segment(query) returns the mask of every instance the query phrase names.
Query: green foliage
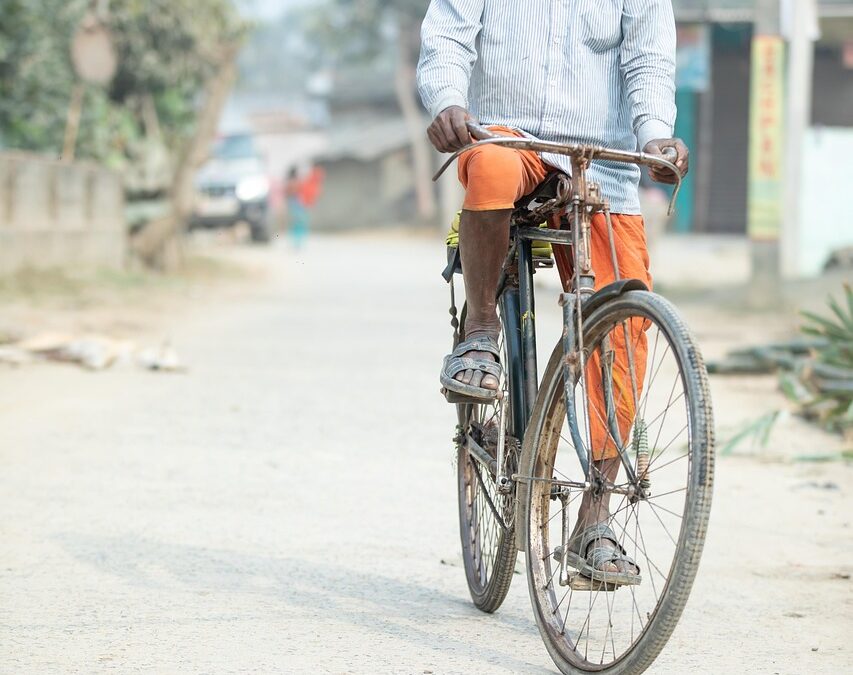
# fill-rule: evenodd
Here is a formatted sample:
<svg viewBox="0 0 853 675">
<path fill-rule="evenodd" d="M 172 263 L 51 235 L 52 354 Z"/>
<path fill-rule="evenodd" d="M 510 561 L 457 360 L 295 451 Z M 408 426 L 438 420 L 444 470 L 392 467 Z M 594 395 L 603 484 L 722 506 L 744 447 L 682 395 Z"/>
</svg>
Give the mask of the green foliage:
<svg viewBox="0 0 853 675">
<path fill-rule="evenodd" d="M 58 152 L 61 146 L 65 120 L 73 79 L 68 46 L 69 36 L 82 15 L 85 5 L 77 0 L 0 0 L 0 102 L 0 147 L 12 147 L 30 150 L 45 150 Z"/>
<path fill-rule="evenodd" d="M 743 444 L 749 440 L 753 455 L 756 449 L 764 450 L 767 446 L 771 432 L 783 411 L 776 410 L 749 422 L 724 442 L 718 452 L 720 456 L 727 456 L 732 454 Z"/>
<path fill-rule="evenodd" d="M 126 148 L 144 134 L 141 118 L 141 98 L 152 95 L 161 128 L 170 146 L 175 148 L 192 129 L 197 99 L 204 82 L 216 64 L 221 45 L 239 39 L 244 28 L 229 0 L 205 0 L 203 5 L 195 0 L 110 0 L 107 21 L 119 59 L 119 69 L 108 90 L 87 86 L 76 154 L 114 164 L 124 161 Z M 55 153 L 60 152 L 71 92 L 75 82 L 69 54 L 71 38 L 87 8 L 87 0 L 0 0 L 0 147 Z"/>
<path fill-rule="evenodd" d="M 192 127 L 195 99 L 218 59 L 220 45 L 240 39 L 243 28 L 229 0 L 207 0 L 202 11 L 196 0 L 112 0 L 108 24 L 116 39 L 119 67 L 110 89 L 110 98 L 116 103 L 130 106 L 137 105 L 140 94 L 151 94 L 154 98 L 159 119 L 167 135 L 182 136 Z"/>
<path fill-rule="evenodd" d="M 802 312 L 806 322 L 802 328 L 802 333 L 822 339 L 822 345 L 816 349 L 812 357 L 804 362 L 796 372 L 796 379 L 790 374 L 783 377 L 783 390 L 789 397 L 800 405 L 805 415 L 817 421 L 827 429 L 840 432 L 853 439 L 853 289 L 848 285 L 844 286 L 845 301 L 843 305 L 831 296 L 827 302 L 832 315 L 826 317 L 808 312 Z"/>
</svg>

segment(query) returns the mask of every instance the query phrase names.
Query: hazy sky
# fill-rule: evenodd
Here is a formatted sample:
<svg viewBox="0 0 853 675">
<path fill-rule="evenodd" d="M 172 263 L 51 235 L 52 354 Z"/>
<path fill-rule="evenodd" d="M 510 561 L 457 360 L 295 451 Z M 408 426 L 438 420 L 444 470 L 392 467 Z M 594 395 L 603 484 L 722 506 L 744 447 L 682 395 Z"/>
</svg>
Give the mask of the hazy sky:
<svg viewBox="0 0 853 675">
<path fill-rule="evenodd" d="M 313 0 L 238 0 L 238 4 L 245 15 L 255 18 L 268 19 L 277 18 L 286 10 L 296 6 L 310 4 Z"/>
</svg>

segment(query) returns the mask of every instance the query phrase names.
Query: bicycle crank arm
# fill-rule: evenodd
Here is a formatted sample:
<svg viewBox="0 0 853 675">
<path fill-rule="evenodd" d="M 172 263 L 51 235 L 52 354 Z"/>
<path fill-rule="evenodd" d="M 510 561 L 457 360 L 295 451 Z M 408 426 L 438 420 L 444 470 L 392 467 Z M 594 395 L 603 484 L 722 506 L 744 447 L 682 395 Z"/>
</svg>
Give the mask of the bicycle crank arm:
<svg viewBox="0 0 853 675">
<path fill-rule="evenodd" d="M 493 478 L 497 473 L 497 460 L 490 455 L 469 433 L 464 438 L 465 447 L 469 455 L 486 469 Z"/>
</svg>

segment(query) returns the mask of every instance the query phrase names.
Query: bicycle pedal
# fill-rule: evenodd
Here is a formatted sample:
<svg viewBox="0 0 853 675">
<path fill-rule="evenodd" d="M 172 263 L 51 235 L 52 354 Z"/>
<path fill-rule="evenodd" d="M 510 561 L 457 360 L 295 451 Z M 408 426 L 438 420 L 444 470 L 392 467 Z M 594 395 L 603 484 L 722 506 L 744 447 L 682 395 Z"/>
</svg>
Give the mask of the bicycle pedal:
<svg viewBox="0 0 853 675">
<path fill-rule="evenodd" d="M 590 591 L 599 592 L 597 591 L 614 592 L 619 588 L 619 584 L 609 584 L 605 582 L 593 580 L 578 573 L 569 574 L 569 580 L 568 587 L 573 590 L 582 591 Z"/>
<path fill-rule="evenodd" d="M 621 584 L 609 583 L 589 578 L 576 571 L 570 571 L 568 577 L 568 583 L 564 584 L 561 579 L 560 585 L 567 586 L 574 591 L 597 591 L 613 592 L 619 588 Z M 552 554 L 553 559 L 560 564 L 562 557 L 562 546 L 557 546 Z"/>
<path fill-rule="evenodd" d="M 503 392 L 499 390 L 498 394 L 494 400 L 485 401 L 485 400 L 464 395 L 453 391 L 448 391 L 445 387 L 441 387 L 440 392 L 450 404 L 492 405 L 503 399 Z"/>
</svg>

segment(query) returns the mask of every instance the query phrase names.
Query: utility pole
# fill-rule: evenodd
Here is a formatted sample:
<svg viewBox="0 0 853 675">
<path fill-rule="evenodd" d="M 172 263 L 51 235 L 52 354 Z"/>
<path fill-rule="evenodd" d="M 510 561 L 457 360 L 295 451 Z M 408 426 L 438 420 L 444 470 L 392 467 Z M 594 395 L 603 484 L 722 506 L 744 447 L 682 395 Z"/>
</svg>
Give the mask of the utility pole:
<svg viewBox="0 0 853 675">
<path fill-rule="evenodd" d="M 781 242 L 781 270 L 784 277 L 794 277 L 799 273 L 797 254 L 801 228 L 806 224 L 801 221 L 801 196 L 802 160 L 804 140 L 810 125 L 813 94 L 814 43 L 818 36 L 817 8 L 815 0 L 790 0 L 786 3 L 787 15 L 785 19 L 786 37 L 789 41 L 787 86 L 788 91 L 787 104 L 785 188 L 785 211 Z"/>
<path fill-rule="evenodd" d="M 748 222 L 752 268 L 750 298 L 754 304 L 766 305 L 779 296 L 779 240 L 782 222 L 784 122 L 784 42 L 780 32 L 780 0 L 757 0 L 754 30 L 751 51 L 751 73 L 749 159 Z"/>
</svg>

